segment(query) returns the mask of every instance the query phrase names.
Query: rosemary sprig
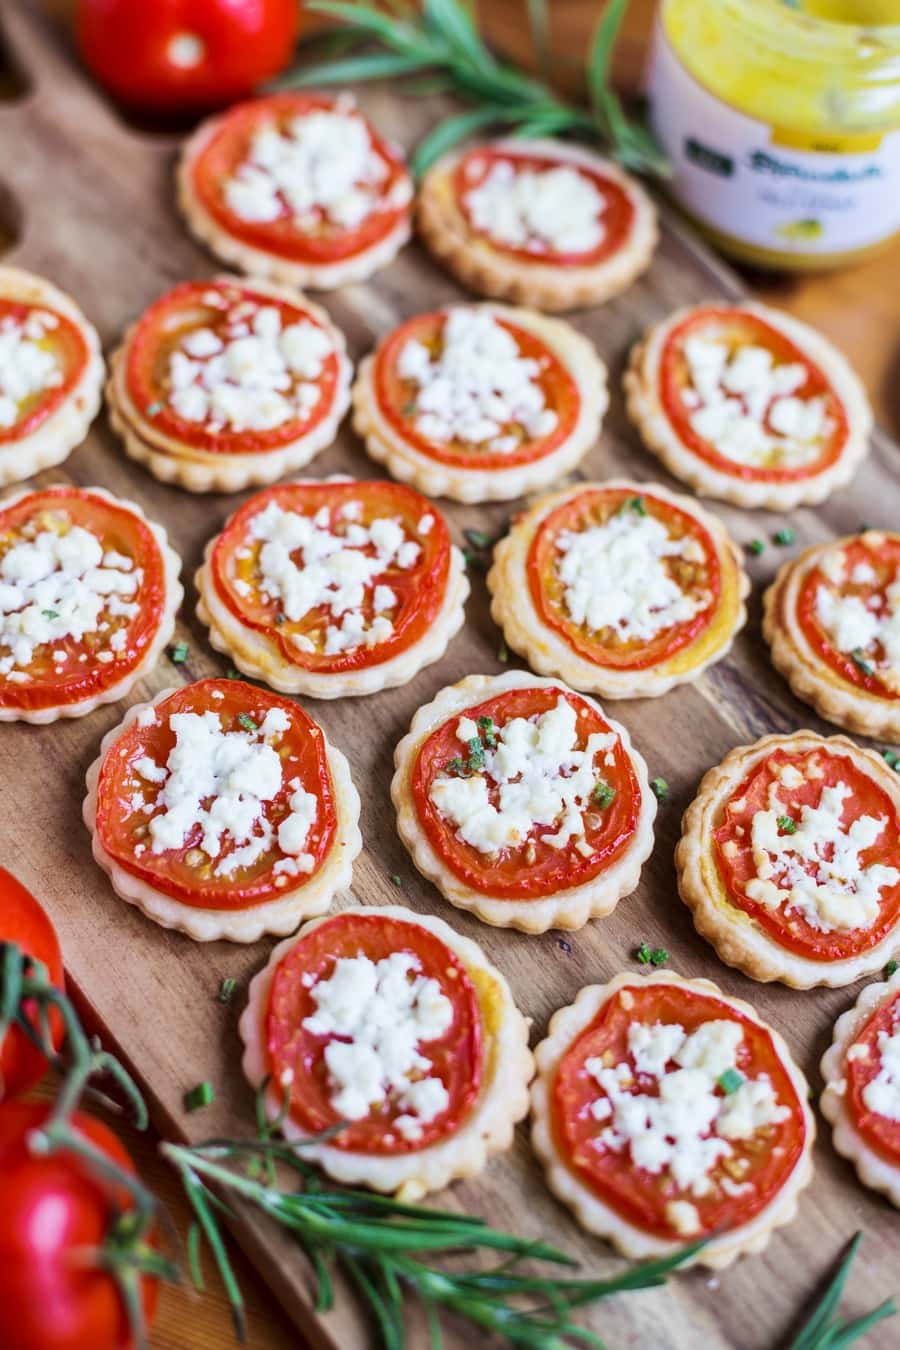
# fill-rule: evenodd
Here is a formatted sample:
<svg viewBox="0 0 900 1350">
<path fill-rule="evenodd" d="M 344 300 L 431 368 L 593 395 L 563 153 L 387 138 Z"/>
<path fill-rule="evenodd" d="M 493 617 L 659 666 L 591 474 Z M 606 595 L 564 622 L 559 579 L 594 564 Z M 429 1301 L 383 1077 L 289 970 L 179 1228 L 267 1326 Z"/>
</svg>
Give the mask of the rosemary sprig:
<svg viewBox="0 0 900 1350">
<path fill-rule="evenodd" d="M 643 173 L 665 176 L 669 166 L 647 129 L 627 116 L 608 80 L 611 56 L 628 0 L 610 0 L 600 19 L 587 59 L 586 80 L 589 102 L 586 107 L 563 99 L 546 82 L 496 58 L 484 43 L 466 6 L 459 0 L 423 0 L 420 12 L 410 9 L 394 13 L 348 0 L 308 0 L 307 9 L 336 19 L 367 49 L 292 71 L 278 81 L 278 86 L 296 88 L 416 75 L 438 78 L 476 107 L 443 120 L 419 144 L 411 164 L 417 176 L 446 151 L 473 134 L 489 127 L 504 127 L 526 137 L 566 135 L 605 146 L 625 167 Z M 547 72 L 548 15 L 543 0 L 531 0 L 529 11 L 545 77 Z"/>
<path fill-rule="evenodd" d="M 503 1336 L 512 1347 L 563 1347 L 566 1341 L 601 1347 L 599 1338 L 570 1319 L 573 1310 L 618 1292 L 657 1286 L 703 1244 L 686 1247 L 672 1257 L 635 1266 L 607 1279 L 562 1278 L 557 1274 L 534 1274 L 519 1268 L 526 1259 L 568 1268 L 575 1264 L 565 1254 L 546 1243 L 495 1230 L 475 1216 L 415 1206 L 361 1190 L 323 1190 L 314 1167 L 302 1157 L 303 1148 L 321 1141 L 317 1138 L 292 1145 L 272 1137 L 271 1127 L 263 1140 L 214 1140 L 191 1148 L 165 1143 L 161 1151 L 178 1171 L 202 1233 L 208 1240 L 241 1334 L 244 1306 L 216 1217 L 224 1195 L 249 1202 L 290 1232 L 312 1261 L 318 1283 L 317 1307 L 324 1311 L 333 1305 L 332 1265 L 340 1266 L 372 1312 L 382 1350 L 403 1350 L 404 1314 L 408 1296 L 418 1296 L 430 1317 L 435 1347 L 440 1310 L 452 1311 L 486 1332 Z M 272 1174 L 261 1181 L 248 1174 L 246 1160 L 286 1163 L 300 1179 L 300 1189 L 278 1189 Z M 425 1255 L 483 1255 L 497 1252 L 501 1259 L 485 1269 L 448 1271 L 431 1264 Z"/>
<path fill-rule="evenodd" d="M 833 1278 L 796 1337 L 787 1345 L 786 1350 L 844 1350 L 869 1332 L 875 1325 L 897 1313 L 897 1307 L 893 1299 L 888 1299 L 874 1309 L 846 1322 L 836 1312 L 853 1262 L 864 1235 L 859 1231 L 853 1239 Z"/>
</svg>

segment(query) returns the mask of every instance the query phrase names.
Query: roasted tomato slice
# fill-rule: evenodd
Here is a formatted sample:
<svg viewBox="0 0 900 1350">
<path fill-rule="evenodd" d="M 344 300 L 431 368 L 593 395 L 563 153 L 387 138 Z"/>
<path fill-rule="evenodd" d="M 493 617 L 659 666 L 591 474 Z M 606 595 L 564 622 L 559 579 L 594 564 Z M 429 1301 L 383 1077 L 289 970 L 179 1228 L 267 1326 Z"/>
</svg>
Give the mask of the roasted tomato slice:
<svg viewBox="0 0 900 1350">
<path fill-rule="evenodd" d="M 866 1142 L 882 1157 L 894 1166 L 900 1164 L 900 1120 L 890 1113 L 890 1083 L 894 1081 L 891 1071 L 887 1066 L 887 1052 L 900 1042 L 900 994 L 895 994 L 881 1005 L 854 1039 L 852 1055 L 848 1054 L 845 1069 L 847 1083 L 846 1098 L 847 1108 L 855 1127 Z"/>
<path fill-rule="evenodd" d="M 82 332 L 71 319 L 49 307 L 0 297 L 0 447 L 21 440 L 35 432 L 56 413 L 80 382 L 88 365 L 90 353 Z"/>
<path fill-rule="evenodd" d="M 350 1123 L 333 1136 L 331 1147 L 384 1156 L 426 1148 L 447 1138 L 461 1126 L 479 1093 L 483 1070 L 482 1025 L 477 991 L 461 959 L 434 934 L 417 923 L 355 913 L 331 917 L 303 934 L 278 965 L 272 985 L 264 1025 L 272 1079 L 290 1091 L 290 1115 L 302 1130 L 314 1134 L 345 1119 Z M 393 1046 L 389 1066 L 379 1053 L 380 1035 Z"/>
</svg>

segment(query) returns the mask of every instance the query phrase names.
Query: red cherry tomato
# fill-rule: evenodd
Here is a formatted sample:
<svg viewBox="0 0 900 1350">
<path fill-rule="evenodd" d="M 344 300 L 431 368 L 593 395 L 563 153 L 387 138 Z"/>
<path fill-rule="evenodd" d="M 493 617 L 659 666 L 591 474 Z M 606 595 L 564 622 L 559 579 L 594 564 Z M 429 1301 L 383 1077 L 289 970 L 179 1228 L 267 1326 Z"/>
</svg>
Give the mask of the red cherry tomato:
<svg viewBox="0 0 900 1350">
<path fill-rule="evenodd" d="M 6 869 L 0 868 L 0 942 L 14 942 L 29 955 L 44 964 L 53 983 L 59 988 L 63 987 L 63 965 L 59 942 L 52 923 L 38 902 Z M 0 1098 L 9 1097 L 25 1091 L 42 1078 L 47 1066 L 45 1058 L 19 1027 L 14 1026 L 9 1029 L 0 1046 Z M 61 1033 L 61 1022 L 52 1018 L 51 1025 L 57 1044 Z M 5 1343 L 0 1337 L 0 1346 Z"/>
<path fill-rule="evenodd" d="M 113 1273 L 102 1265 L 100 1255 L 119 1213 L 131 1207 L 131 1197 L 98 1180 L 87 1161 L 64 1149 L 42 1157 L 31 1154 L 27 1139 L 45 1121 L 52 1108 L 46 1104 L 15 1101 L 0 1105 L 0 1176 L 2 1180 L 2 1205 L 0 1209 L 0 1345 L 11 1350 L 130 1350 L 134 1343 L 122 1298 Z M 120 1168 L 133 1174 L 134 1166 L 122 1144 L 103 1123 L 78 1112 L 71 1119 L 77 1130 Z M 139 1287 L 147 1326 L 152 1322 L 158 1295 L 158 1281 L 142 1275 Z"/>
<path fill-rule="evenodd" d="M 290 58 L 297 38 L 300 0 L 78 0 L 75 17 L 75 33 L 82 55 L 91 72 L 116 100 L 134 109 L 165 114 L 199 113 L 240 99 L 282 70 Z"/>
</svg>

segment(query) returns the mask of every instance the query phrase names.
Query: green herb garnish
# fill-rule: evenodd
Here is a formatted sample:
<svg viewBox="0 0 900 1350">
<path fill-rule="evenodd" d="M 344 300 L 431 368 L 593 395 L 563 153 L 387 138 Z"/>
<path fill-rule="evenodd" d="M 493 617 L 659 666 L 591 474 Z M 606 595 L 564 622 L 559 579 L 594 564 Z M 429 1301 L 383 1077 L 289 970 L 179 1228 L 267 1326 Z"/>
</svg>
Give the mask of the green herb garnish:
<svg viewBox="0 0 900 1350">
<path fill-rule="evenodd" d="M 641 964 L 650 964 L 652 952 L 648 944 L 645 941 L 640 944 L 635 953 L 636 960 Z"/>
<path fill-rule="evenodd" d="M 735 1068 L 729 1068 L 719 1076 L 717 1080 L 718 1084 L 726 1095 L 730 1095 L 737 1091 L 744 1081 L 743 1077 Z"/>
<path fill-rule="evenodd" d="M 238 715 L 237 720 L 240 727 L 246 731 L 250 732 L 254 732 L 258 730 L 257 724 L 251 716 L 247 712 L 243 712 Z"/>
<path fill-rule="evenodd" d="M 484 767 L 485 761 L 485 756 L 484 745 L 479 737 L 474 737 L 466 744 L 469 751 L 469 757 L 468 766 L 471 772 L 475 772 L 480 770 Z"/>
<path fill-rule="evenodd" d="M 643 496 L 637 496 L 624 500 L 619 510 L 620 514 L 627 511 L 631 511 L 640 516 L 646 516 L 647 512 L 645 502 Z"/>
<path fill-rule="evenodd" d="M 462 773 L 465 767 L 465 763 L 460 756 L 456 756 L 448 762 L 444 767 L 447 772 L 452 774 L 457 773 Z"/>
<path fill-rule="evenodd" d="M 890 749 L 884 749 L 881 753 L 888 767 L 896 770 L 900 764 L 900 754 Z"/>
<path fill-rule="evenodd" d="M 667 950 L 662 948 L 658 948 L 653 950 L 650 955 L 650 963 L 655 967 L 661 967 L 669 960 L 669 954 Z"/>
<path fill-rule="evenodd" d="M 497 736 L 494 723 L 492 718 L 488 716 L 480 716 L 478 719 L 478 725 L 485 745 L 488 749 L 492 749 L 496 748 L 497 742 Z"/>
<path fill-rule="evenodd" d="M 780 830 L 785 834 L 791 835 L 795 833 L 797 829 L 797 822 L 791 817 L 786 815 L 782 815 L 777 818 L 777 824 Z"/>
<path fill-rule="evenodd" d="M 226 672 L 226 678 L 232 680 L 238 680 L 243 678 L 240 672 L 232 666 Z"/>
<path fill-rule="evenodd" d="M 493 541 L 489 535 L 483 531 L 471 528 L 464 528 L 463 533 L 465 538 L 475 549 L 484 550 L 491 547 Z"/>
<path fill-rule="evenodd" d="M 861 648 L 855 648 L 851 653 L 851 658 L 859 671 L 865 676 L 869 677 L 875 674 L 874 667 L 865 657 Z"/>
<path fill-rule="evenodd" d="M 393 885 L 398 888 L 402 888 L 402 878 L 397 874 L 393 874 L 390 878 Z"/>
<path fill-rule="evenodd" d="M 509 658 L 509 652 L 505 640 L 502 639 L 497 654 L 497 659 L 502 663 L 507 663 Z"/>
<path fill-rule="evenodd" d="M 746 546 L 749 553 L 755 556 L 759 556 L 765 551 L 765 545 L 764 541 L 758 538 L 753 538 Z"/>
<path fill-rule="evenodd" d="M 792 546 L 796 541 L 796 533 L 794 529 L 790 527 L 783 527 L 774 533 L 773 538 L 773 542 L 777 545 L 784 547 Z"/>
<path fill-rule="evenodd" d="M 863 1236 L 860 1231 L 853 1239 L 833 1278 L 808 1319 L 794 1339 L 789 1344 L 786 1350 L 844 1350 L 871 1330 L 874 1326 L 898 1311 L 893 1299 L 886 1300 L 876 1308 L 849 1321 L 845 1321 L 836 1314 L 846 1281 Z"/>
<path fill-rule="evenodd" d="M 59 618 L 59 613 L 52 609 L 45 609 L 41 611 L 43 617 L 49 620 L 53 620 Z"/>
<path fill-rule="evenodd" d="M 211 1082 L 205 1081 L 198 1084 L 184 1094 L 184 1109 L 188 1112 L 193 1112 L 205 1108 L 213 1102 L 215 1094 Z"/>
<path fill-rule="evenodd" d="M 156 401 L 146 406 L 146 415 L 151 417 L 155 416 L 164 409 L 164 403 L 160 401 Z"/>
<path fill-rule="evenodd" d="M 592 792 L 592 800 L 599 808 L 603 810 L 609 807 L 616 797 L 616 789 L 608 783 L 601 779 L 595 785 Z"/>
<path fill-rule="evenodd" d="M 483 41 L 467 5 L 460 0 L 423 0 L 422 9 L 398 5 L 393 13 L 374 5 L 338 0 L 308 0 L 307 9 L 340 20 L 353 47 L 369 47 L 328 61 L 314 61 L 279 78 L 279 87 L 313 87 L 374 79 L 440 75 L 447 86 L 476 106 L 442 119 L 418 145 L 412 160 L 413 173 L 420 175 L 440 156 L 465 139 L 493 127 L 505 127 L 525 136 L 568 136 L 605 147 L 625 168 L 665 176 L 669 166 L 646 127 L 628 117 L 609 79 L 611 57 L 626 6 L 626 0 L 614 0 L 603 11 L 587 56 L 586 79 L 589 103 L 586 107 L 563 99 L 548 83 L 496 58 Z M 546 3 L 529 0 L 529 10 L 539 50 L 547 27 Z"/>
<path fill-rule="evenodd" d="M 900 962 L 896 959 L 891 959 L 886 964 L 883 970 L 883 977 L 886 979 L 890 979 L 900 968 Z"/>
<path fill-rule="evenodd" d="M 666 780 L 662 777 L 655 777 L 650 782 L 650 787 L 659 803 L 664 803 L 667 799 L 669 790 L 669 786 Z"/>
<path fill-rule="evenodd" d="M 235 978 L 226 977 L 222 979 L 217 995 L 217 1001 L 223 1004 L 228 1004 L 231 1000 L 237 987 Z"/>
<path fill-rule="evenodd" d="M 187 642 L 183 641 L 179 641 L 172 646 L 169 653 L 171 661 L 175 664 L 184 664 L 188 658 L 189 652 L 189 646 Z"/>
</svg>

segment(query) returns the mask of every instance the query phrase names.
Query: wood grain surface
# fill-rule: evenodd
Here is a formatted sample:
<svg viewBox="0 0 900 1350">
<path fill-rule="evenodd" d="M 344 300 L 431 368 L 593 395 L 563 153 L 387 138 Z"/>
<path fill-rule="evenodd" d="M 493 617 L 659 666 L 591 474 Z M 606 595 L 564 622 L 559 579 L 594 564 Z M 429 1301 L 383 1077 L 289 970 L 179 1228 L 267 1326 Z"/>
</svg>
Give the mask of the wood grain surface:
<svg viewBox="0 0 900 1350">
<path fill-rule="evenodd" d="M 442 686 L 472 672 L 499 672 L 499 635 L 489 619 L 483 580 L 475 576 L 467 626 L 442 661 L 400 689 L 367 699 L 305 705 L 348 756 L 363 799 L 364 852 L 355 869 L 352 898 L 361 903 L 396 903 L 392 874 L 402 877 L 402 897 L 412 908 L 440 914 L 479 942 L 507 976 L 540 1036 L 553 1009 L 571 1001 L 580 986 L 634 967 L 632 952 L 641 939 L 669 948 L 673 970 L 707 976 L 751 1002 L 783 1032 L 817 1090 L 817 1065 L 835 1017 L 854 1000 L 856 990 L 799 992 L 755 984 L 722 966 L 695 933 L 675 891 L 672 858 L 681 814 L 705 769 L 735 745 L 769 731 L 819 725 L 773 673 L 759 634 L 759 592 L 786 553 L 771 545 L 750 564 L 755 583 L 750 625 L 727 660 L 693 685 L 656 701 L 621 703 L 616 708 L 654 772 L 668 778 L 673 794 L 658 819 L 656 848 L 639 889 L 610 918 L 560 940 L 491 930 L 449 908 L 413 870 L 395 833 L 388 795 L 392 750 L 415 710 Z M 225 1009 L 214 998 L 222 976 L 236 977 L 242 991 L 271 946 L 200 945 L 158 928 L 118 900 L 93 862 L 80 816 L 84 774 L 104 733 L 123 715 L 121 705 L 52 728 L 6 727 L 0 740 L 0 781 L 4 790 L 0 855 L 44 899 L 60 931 L 70 975 L 88 1014 L 143 1079 L 159 1131 L 182 1140 L 248 1129 L 250 1098 L 237 1068 L 235 1029 L 242 999 Z M 175 281 L 217 270 L 186 235 L 172 207 L 171 176 L 176 142 L 130 131 L 76 72 L 67 51 L 20 0 L 1 0 L 0 13 L 7 40 L 31 80 L 30 96 L 0 107 L 0 201 L 18 205 L 20 240 L 6 258 L 50 277 L 80 299 L 109 350 L 128 321 Z M 816 1149 L 817 1180 L 803 1196 L 798 1221 L 776 1235 L 767 1250 L 717 1277 L 689 1272 L 663 1290 L 620 1297 L 585 1318 L 612 1346 L 715 1347 L 766 1350 L 778 1343 L 843 1242 L 860 1226 L 869 1238 L 846 1300 L 858 1312 L 893 1291 L 900 1249 L 895 1210 L 860 1187 L 851 1168 L 832 1153 L 825 1126 Z M 587 478 L 623 473 L 666 481 L 625 422 L 618 382 L 628 348 L 646 326 L 679 303 L 740 292 L 736 278 L 670 222 L 651 273 L 617 302 L 576 318 L 610 365 L 614 397 L 602 438 L 581 466 Z M 159 484 L 126 459 L 101 417 L 87 441 L 49 480 L 101 485 L 138 502 L 167 528 L 184 561 L 188 595 L 178 634 L 191 644 L 188 663 L 177 669 L 164 660 L 132 697 L 137 702 L 170 685 L 225 670 L 193 616 L 192 576 L 205 543 L 239 499 L 189 496 Z M 513 1149 L 482 1175 L 439 1199 L 526 1234 L 553 1237 L 595 1274 L 619 1267 L 604 1245 L 581 1234 L 567 1212 L 548 1195 L 521 1129 Z M 325 299 L 357 359 L 403 317 L 460 295 L 452 283 L 414 245 L 375 280 Z M 349 1296 L 326 1319 L 311 1316 L 309 1271 L 301 1254 L 243 1212 L 237 1224 L 242 1245 L 299 1327 L 328 1350 L 363 1350 L 368 1329 Z M 897 517 L 897 447 L 879 433 L 870 459 L 850 489 L 822 508 L 794 513 L 798 547 L 857 527 L 861 519 L 889 527 Z M 229 1344 L 225 1319 L 170 1299 L 156 1344 L 181 1349 Z M 441 109 L 368 89 L 362 101 L 385 131 L 410 145 Z M 315 461 L 315 472 L 379 476 L 346 426 L 333 446 Z M 739 541 L 772 534 L 782 519 L 716 507 Z M 444 507 L 458 537 L 463 525 L 494 528 L 507 510 Z M 278 1348 L 292 1338 L 253 1301 L 254 1345 Z M 203 1078 L 216 1083 L 217 1101 L 208 1111 L 185 1117 L 181 1094 Z M 463 1346 L 467 1333 L 451 1328 L 448 1345 Z"/>
</svg>

